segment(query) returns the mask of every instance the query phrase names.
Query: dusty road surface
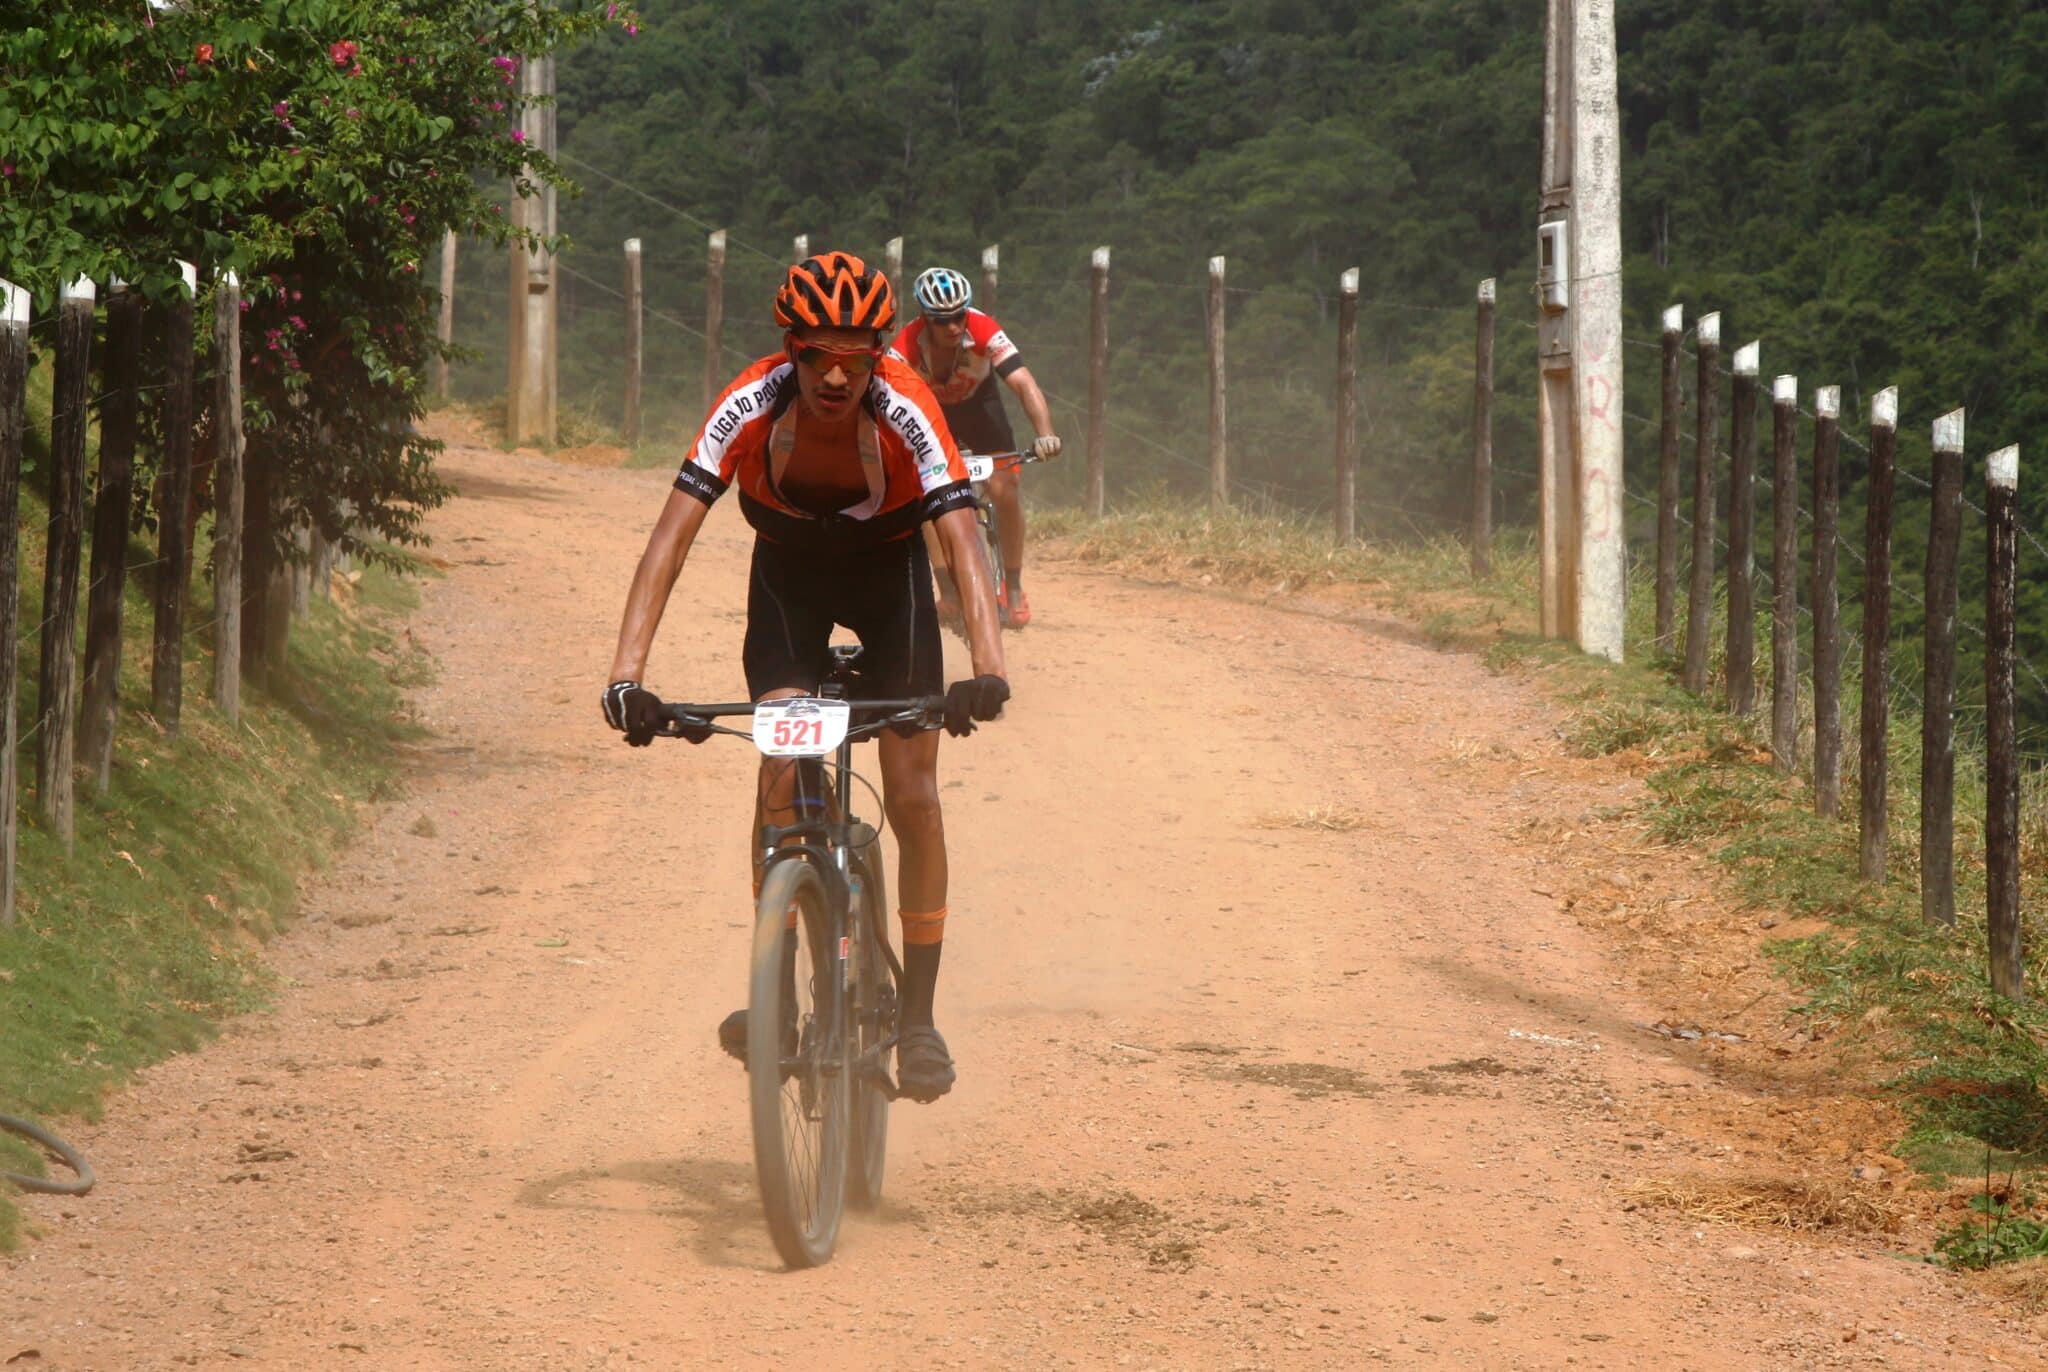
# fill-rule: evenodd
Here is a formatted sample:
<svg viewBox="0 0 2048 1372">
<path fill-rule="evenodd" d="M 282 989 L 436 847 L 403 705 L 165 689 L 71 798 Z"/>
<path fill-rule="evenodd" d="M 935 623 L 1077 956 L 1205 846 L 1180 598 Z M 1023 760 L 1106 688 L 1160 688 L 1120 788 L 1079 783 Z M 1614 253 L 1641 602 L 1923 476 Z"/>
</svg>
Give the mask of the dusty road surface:
<svg viewBox="0 0 2048 1372">
<path fill-rule="evenodd" d="M 716 1050 L 714 1024 L 743 999 L 749 899 L 742 845 L 752 755 L 737 743 L 628 750 L 600 726 L 598 703 L 624 588 L 667 479 L 458 448 L 446 465 L 463 494 L 433 520 L 448 574 L 430 584 L 413 630 L 441 665 L 418 708 L 436 731 L 410 791 L 306 898 L 306 918 L 272 953 L 287 983 L 276 1010 L 235 1023 L 215 1046 L 153 1069 L 82 1136 L 103 1180 L 88 1201 L 28 1201 L 43 1237 L 0 1266 L 0 1364 L 28 1368 L 551 1369 L 951 1366 L 977 1368 L 1752 1368 L 2040 1365 L 2039 1347 L 1938 1273 L 1857 1244 L 1827 1246 L 1626 1209 L 1619 1192 L 1636 1175 L 1741 1166 L 1745 1141 L 1639 1127 L 1672 1100 L 1734 1093 L 1685 1049 L 1636 1030 L 1665 1008 L 1640 1002 L 1599 937 L 1560 913 L 1540 827 L 1628 801 L 1634 782 L 1567 759 L 1528 689 L 1385 622 L 1343 623 L 1043 564 L 1031 570 L 1041 624 L 1013 639 L 1010 717 L 942 753 L 955 885 L 939 1013 L 963 1073 L 949 1100 L 894 1112 L 887 1205 L 847 1223 L 836 1262 L 798 1275 L 779 1270 L 754 1200 L 742 1072 Z M 748 533 L 733 508 L 717 511 L 661 631 L 650 683 L 675 698 L 734 696 Z"/>
</svg>

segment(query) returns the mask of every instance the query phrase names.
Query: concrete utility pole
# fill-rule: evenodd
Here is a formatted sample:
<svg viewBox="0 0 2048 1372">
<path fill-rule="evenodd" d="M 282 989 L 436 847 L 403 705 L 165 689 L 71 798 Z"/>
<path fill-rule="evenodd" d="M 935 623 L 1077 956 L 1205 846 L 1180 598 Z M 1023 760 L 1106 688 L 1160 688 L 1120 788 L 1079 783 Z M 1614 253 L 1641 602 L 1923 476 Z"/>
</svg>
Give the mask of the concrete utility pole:
<svg viewBox="0 0 2048 1372">
<path fill-rule="evenodd" d="M 1614 0 L 1547 0 L 1545 98 L 1539 237 L 1541 478 L 1540 483 L 1541 628 L 1545 635 L 1572 639 L 1583 651 L 1621 660 L 1625 611 L 1623 500 L 1619 119 L 1616 98 Z"/>
<path fill-rule="evenodd" d="M 553 254 L 514 242 L 511 249 L 507 408 L 507 440 L 514 444 L 533 439 L 552 445 L 557 438 L 557 270 Z M 520 124 L 526 146 L 552 155 L 556 150 L 553 58 L 527 58 L 520 72 L 523 107 Z M 511 216 L 514 226 L 548 237 L 557 232 L 556 194 L 552 186 L 541 186 L 538 194 L 528 198 L 514 193 Z"/>
</svg>

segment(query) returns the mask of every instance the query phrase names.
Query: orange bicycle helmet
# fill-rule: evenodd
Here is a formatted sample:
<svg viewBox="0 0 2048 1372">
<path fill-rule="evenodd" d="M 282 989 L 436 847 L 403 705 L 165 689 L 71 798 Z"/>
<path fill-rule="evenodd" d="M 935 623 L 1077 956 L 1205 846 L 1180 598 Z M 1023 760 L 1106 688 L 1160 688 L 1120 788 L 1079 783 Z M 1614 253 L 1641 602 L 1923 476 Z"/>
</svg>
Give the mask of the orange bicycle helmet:
<svg viewBox="0 0 2048 1372">
<path fill-rule="evenodd" d="M 808 258 L 791 267 L 775 298 L 775 320 L 782 328 L 825 327 L 887 331 L 895 320 L 895 295 L 886 276 L 851 254 L 836 251 Z"/>
</svg>

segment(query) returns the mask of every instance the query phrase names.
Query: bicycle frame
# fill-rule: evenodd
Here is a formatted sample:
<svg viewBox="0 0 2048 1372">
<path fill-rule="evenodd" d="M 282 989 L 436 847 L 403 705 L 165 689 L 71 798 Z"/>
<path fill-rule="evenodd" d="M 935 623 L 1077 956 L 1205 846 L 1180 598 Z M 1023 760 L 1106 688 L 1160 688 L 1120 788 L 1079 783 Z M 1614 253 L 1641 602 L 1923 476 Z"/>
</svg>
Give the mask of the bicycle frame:
<svg viewBox="0 0 2048 1372">
<path fill-rule="evenodd" d="M 909 724 L 932 728 L 945 709 L 942 695 L 897 700 L 849 701 L 856 716 L 869 717 L 847 730 L 828 763 L 824 757 L 787 758 L 796 776 L 798 819 L 787 825 L 762 824 L 758 835 L 764 882 L 775 865 L 792 860 L 811 863 L 826 887 L 832 944 L 839 949 L 840 995 L 851 995 L 852 962 L 848 957 L 856 824 L 875 834 L 869 842 L 879 842 L 879 832 L 853 817 L 853 746 L 894 726 Z M 752 741 L 753 734 L 714 723 L 715 719 L 753 715 L 758 705 L 752 701 L 701 705 L 669 705 L 664 710 L 671 726 L 661 732 L 680 737 L 684 728 L 703 728 Z M 860 1055 L 852 1066 L 856 1076 L 876 1079 L 889 1099 L 896 1099 L 900 1091 L 884 1064 L 898 1037 L 894 1031 Z M 864 908 L 876 922 L 874 945 L 879 948 L 891 987 L 899 989 L 904 971 L 878 914 L 887 904 L 886 893 L 870 893 Z M 853 659 L 846 649 L 834 649 L 834 670 L 820 686 L 820 699 L 846 699 L 845 670 Z M 837 772 L 830 782 L 832 803 L 827 805 L 823 773 L 828 765 Z"/>
</svg>

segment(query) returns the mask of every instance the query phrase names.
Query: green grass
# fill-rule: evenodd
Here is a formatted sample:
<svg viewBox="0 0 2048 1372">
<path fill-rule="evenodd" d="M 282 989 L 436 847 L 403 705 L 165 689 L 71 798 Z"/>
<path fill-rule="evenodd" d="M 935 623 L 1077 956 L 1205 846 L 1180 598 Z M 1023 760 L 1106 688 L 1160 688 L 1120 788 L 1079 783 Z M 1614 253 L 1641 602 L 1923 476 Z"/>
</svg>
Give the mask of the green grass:
<svg viewBox="0 0 2048 1372">
<path fill-rule="evenodd" d="M 107 1091 L 141 1066 L 204 1041 L 222 1018 L 262 1005 L 271 985 L 258 955 L 264 940 L 293 916 L 297 880 L 326 862 L 390 778 L 395 744 L 420 733 L 406 721 L 401 691 L 424 679 L 424 664 L 379 626 L 416 602 L 411 585 L 372 567 L 363 572 L 355 606 L 346 610 L 320 600 L 291 634 L 289 686 L 278 695 L 244 686 L 242 721 L 231 727 L 210 705 L 211 635 L 188 633 L 181 735 L 168 738 L 149 717 L 150 574 L 132 578 L 126 605 L 121 710 L 110 793 L 100 801 L 80 782 L 74 850 L 68 855 L 36 816 L 33 738 L 18 754 L 23 787 L 17 923 L 0 931 L 0 1111 L 38 1117 L 61 1129 L 65 1117 L 94 1118 Z M 25 497 L 21 623 L 40 622 L 42 508 Z M 20 651 L 23 733 L 33 724 L 36 646 L 33 634 Z M 0 1170 L 41 1171 L 41 1158 L 11 1140 L 0 1140 Z M 0 1249 L 18 1241 L 20 1216 L 0 1193 Z M 213 614 L 202 578 L 187 623 L 204 626 Z M 155 556 L 137 544 L 130 563 Z"/>
<path fill-rule="evenodd" d="M 2021 1168 L 2048 1161 L 2048 1015 L 2037 1001 L 2014 1004 L 1988 987 L 1984 914 L 1981 755 L 1959 740 L 1956 819 L 1958 928 L 1932 929 L 1920 920 L 1917 872 L 1919 719 L 1895 699 L 1890 744 L 1889 882 L 1879 886 L 1859 879 L 1856 819 L 1855 663 L 1845 684 L 1844 818 L 1819 819 L 1806 780 L 1781 775 L 1770 765 L 1762 719 L 1740 720 L 1675 685 L 1675 665 L 1651 652 L 1653 597 L 1647 584 L 1631 585 L 1625 665 L 1590 658 L 1535 636 L 1536 558 L 1529 538 L 1510 534 L 1499 540 L 1490 577 L 1473 579 L 1461 541 L 1335 548 L 1325 526 L 1279 512 L 1222 514 L 1148 498 L 1096 521 L 1072 510 L 1034 511 L 1034 535 L 1059 552 L 1190 583 L 1308 594 L 1349 588 L 1405 614 L 1433 641 L 1472 647 L 1496 670 L 1531 671 L 1564 706 L 1566 739 L 1584 755 L 1638 754 L 1649 767 L 1646 817 L 1660 837 L 1711 852 L 1729 872 L 1736 896 L 1750 905 L 1828 920 L 1826 933 L 1772 944 L 1775 963 L 1802 996 L 1802 1013 L 1829 1030 L 1869 1032 L 1886 1064 L 1882 1086 L 1897 1093 L 1911 1128 L 1900 1149 L 1931 1174 L 1977 1174 L 1992 1153 Z M 2048 986 L 2048 786 L 2035 775 L 2023 790 L 2023 904 L 2030 985 Z M 1801 755 L 1810 758 L 1811 688 L 1803 685 L 1807 732 Z M 1768 629 L 1757 638 L 1766 661 L 1759 692 L 1768 695 Z M 1723 636 L 1717 614 L 1714 670 L 1718 680 Z"/>
</svg>

